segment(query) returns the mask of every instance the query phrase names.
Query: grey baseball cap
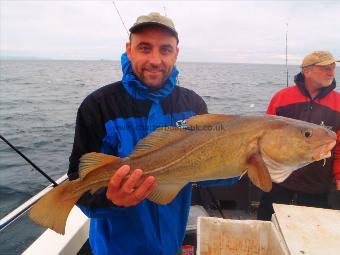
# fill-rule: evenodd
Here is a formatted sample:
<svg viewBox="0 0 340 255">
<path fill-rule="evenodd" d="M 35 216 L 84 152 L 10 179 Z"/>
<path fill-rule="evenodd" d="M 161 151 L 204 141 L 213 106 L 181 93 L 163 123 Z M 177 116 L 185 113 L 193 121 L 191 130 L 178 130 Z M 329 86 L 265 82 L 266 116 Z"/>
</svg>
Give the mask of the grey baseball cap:
<svg viewBox="0 0 340 255">
<path fill-rule="evenodd" d="M 178 34 L 175 28 L 173 21 L 169 18 L 165 16 L 163 16 L 156 12 L 151 12 L 150 14 L 146 15 L 139 16 L 134 24 L 129 30 L 132 33 L 136 32 L 140 29 L 144 27 L 153 25 L 158 26 L 164 28 L 174 35 L 178 42 Z"/>
</svg>

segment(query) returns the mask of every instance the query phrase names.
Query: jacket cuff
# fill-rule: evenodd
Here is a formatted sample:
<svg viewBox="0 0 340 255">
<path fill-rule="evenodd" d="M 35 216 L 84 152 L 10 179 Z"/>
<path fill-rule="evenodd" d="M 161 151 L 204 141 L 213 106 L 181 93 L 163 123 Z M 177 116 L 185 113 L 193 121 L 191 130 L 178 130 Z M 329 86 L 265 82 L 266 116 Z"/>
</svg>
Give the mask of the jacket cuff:
<svg viewBox="0 0 340 255">
<path fill-rule="evenodd" d="M 80 204 L 77 204 L 77 205 L 86 216 L 90 218 L 104 219 L 109 218 L 115 217 L 120 214 L 124 213 L 127 209 L 127 207 L 121 207 L 113 205 L 111 207 L 103 208 L 98 208 L 90 209 Z"/>
<path fill-rule="evenodd" d="M 111 201 L 106 198 L 106 192 L 107 188 L 101 188 L 93 194 L 89 192 L 84 193 L 80 199 L 78 200 L 77 205 L 87 217 L 92 218 L 103 218 L 112 217 L 116 215 L 116 213 L 120 213 L 126 210 L 126 207 L 122 207 L 114 205 Z"/>
</svg>

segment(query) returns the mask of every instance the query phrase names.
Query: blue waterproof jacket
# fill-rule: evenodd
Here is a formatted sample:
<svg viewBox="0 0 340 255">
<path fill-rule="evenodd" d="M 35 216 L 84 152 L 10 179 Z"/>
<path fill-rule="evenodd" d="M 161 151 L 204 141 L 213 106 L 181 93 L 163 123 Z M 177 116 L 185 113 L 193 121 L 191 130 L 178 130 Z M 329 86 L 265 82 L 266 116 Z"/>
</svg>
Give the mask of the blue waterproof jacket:
<svg viewBox="0 0 340 255">
<path fill-rule="evenodd" d="M 95 151 L 122 157 L 130 155 L 133 151 L 138 141 L 142 139 L 159 126 L 176 126 L 183 120 L 195 115 L 206 113 L 207 109 L 206 105 L 200 97 L 192 91 L 175 85 L 178 73 L 175 67 L 165 86 L 157 91 L 152 91 L 138 80 L 134 75 L 131 68 L 131 64 L 124 53 L 122 57 L 123 80 L 119 82 L 102 87 L 88 96 L 78 109 L 75 137 L 72 153 L 70 158 L 69 175 L 70 179 L 78 178 L 78 168 L 79 158 L 85 153 Z M 187 184 L 181 191 L 175 199 L 169 204 L 161 205 L 145 200 L 135 206 L 127 207 L 119 207 L 112 204 L 105 196 L 106 189 L 101 189 L 93 194 L 87 193 L 78 201 L 78 205 L 85 214 L 91 218 L 90 227 L 90 243 L 93 253 L 101 255 L 110 254 L 141 254 L 149 255 L 156 254 L 173 255 L 179 251 L 185 236 L 185 232 L 191 201 L 191 184 Z M 236 182 L 238 178 L 206 183 L 232 184 Z"/>
</svg>

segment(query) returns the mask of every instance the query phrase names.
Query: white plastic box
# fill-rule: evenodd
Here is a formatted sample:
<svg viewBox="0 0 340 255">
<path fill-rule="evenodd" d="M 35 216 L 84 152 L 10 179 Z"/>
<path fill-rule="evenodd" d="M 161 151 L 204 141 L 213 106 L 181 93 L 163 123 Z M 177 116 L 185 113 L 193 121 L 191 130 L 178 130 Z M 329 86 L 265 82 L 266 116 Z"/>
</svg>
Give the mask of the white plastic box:
<svg viewBox="0 0 340 255">
<path fill-rule="evenodd" d="M 340 255 L 340 211 L 327 209 L 300 206 L 277 204 L 273 204 L 275 213 L 272 217 L 272 221 L 268 222 L 253 220 L 237 220 L 203 217 L 198 218 L 197 235 L 197 254 L 204 255 Z"/>
<path fill-rule="evenodd" d="M 284 241 L 274 226 L 272 222 L 268 222 L 253 220 L 236 220 L 207 217 L 200 217 L 198 220 L 197 243 L 197 254 L 206 255 L 290 255 L 286 248 Z"/>
</svg>

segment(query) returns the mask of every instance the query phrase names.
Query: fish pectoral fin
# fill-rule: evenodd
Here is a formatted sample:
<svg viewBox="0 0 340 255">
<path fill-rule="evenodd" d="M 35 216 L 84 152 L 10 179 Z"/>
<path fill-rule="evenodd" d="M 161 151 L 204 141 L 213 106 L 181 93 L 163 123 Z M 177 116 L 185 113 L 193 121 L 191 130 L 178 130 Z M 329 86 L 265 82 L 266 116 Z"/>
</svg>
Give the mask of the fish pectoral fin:
<svg viewBox="0 0 340 255">
<path fill-rule="evenodd" d="M 186 120 L 187 123 L 189 127 L 192 127 L 214 125 L 234 118 L 238 116 L 234 115 L 216 114 L 204 114 L 202 115 L 196 115 Z"/>
<path fill-rule="evenodd" d="M 158 187 L 147 197 L 147 199 L 155 203 L 164 205 L 170 203 L 177 195 L 180 191 L 187 183 L 188 182 L 177 182 L 173 183 L 160 183 Z"/>
<path fill-rule="evenodd" d="M 79 175 L 81 180 L 91 172 L 107 164 L 110 164 L 118 160 L 119 158 L 114 156 L 108 155 L 101 153 L 92 152 L 90 153 L 85 154 L 80 158 L 79 169 Z"/>
<path fill-rule="evenodd" d="M 260 154 L 258 153 L 253 153 L 248 159 L 248 176 L 255 186 L 266 192 L 269 192 L 272 188 L 272 181 L 267 167 Z"/>
</svg>

